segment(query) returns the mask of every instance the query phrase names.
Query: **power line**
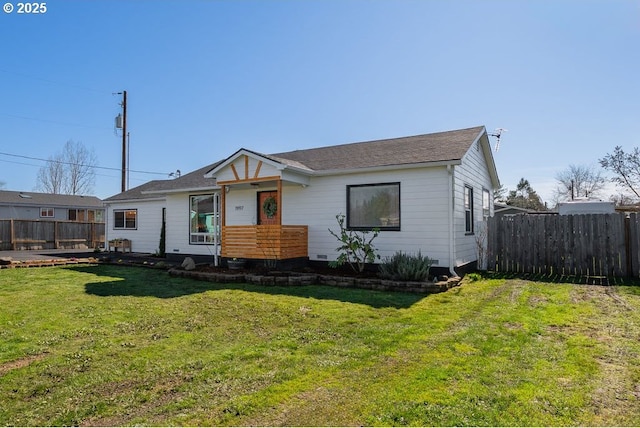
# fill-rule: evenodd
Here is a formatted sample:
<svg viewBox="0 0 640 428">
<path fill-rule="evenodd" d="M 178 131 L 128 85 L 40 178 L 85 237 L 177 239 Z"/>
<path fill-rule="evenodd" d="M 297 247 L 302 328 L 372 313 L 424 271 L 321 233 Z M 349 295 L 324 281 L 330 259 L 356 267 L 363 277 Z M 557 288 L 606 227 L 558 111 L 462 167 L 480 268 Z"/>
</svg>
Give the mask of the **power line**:
<svg viewBox="0 0 640 428">
<path fill-rule="evenodd" d="M 120 168 L 107 167 L 95 166 L 97 165 L 77 164 L 58 160 L 46 159 L 28 156 L 22 155 L 18 155 L 4 152 L 0 152 L 0 155 L 32 160 L 47 162 L 52 162 L 70 165 L 74 165 L 93 168 L 106 170 L 117 171 L 121 171 Z M 129 170 L 129 172 L 144 174 L 168 176 L 169 173 L 163 172 L 158 172 L 135 170 Z"/>
<path fill-rule="evenodd" d="M 79 89 L 90 92 L 99 93 L 104 95 L 109 93 L 109 91 L 98 90 L 78 85 L 53 80 L 31 75 L 11 71 L 3 69 L 0 69 L 0 72 L 8 74 L 11 74 L 25 78 L 44 82 L 56 85 L 60 85 L 69 87 Z"/>
<path fill-rule="evenodd" d="M 40 168 L 43 166 L 30 163 L 21 162 L 2 159 L 0 159 L 0 162 L 5 163 L 20 165 L 22 165 Z M 119 175 L 117 176 L 107 174 L 103 174 L 98 173 L 94 174 L 98 177 L 116 178 L 120 178 Z M 132 177 L 132 180 L 139 182 L 144 182 L 147 180 L 140 178 Z"/>
<path fill-rule="evenodd" d="M 88 128 L 104 130 L 112 130 L 108 127 L 102 127 L 89 125 L 85 125 L 76 123 L 69 123 L 50 120 L 44 119 L 40 119 L 31 117 L 2 113 L 3 116 L 14 118 L 41 122 L 55 124 L 57 125 L 70 126 Z"/>
</svg>

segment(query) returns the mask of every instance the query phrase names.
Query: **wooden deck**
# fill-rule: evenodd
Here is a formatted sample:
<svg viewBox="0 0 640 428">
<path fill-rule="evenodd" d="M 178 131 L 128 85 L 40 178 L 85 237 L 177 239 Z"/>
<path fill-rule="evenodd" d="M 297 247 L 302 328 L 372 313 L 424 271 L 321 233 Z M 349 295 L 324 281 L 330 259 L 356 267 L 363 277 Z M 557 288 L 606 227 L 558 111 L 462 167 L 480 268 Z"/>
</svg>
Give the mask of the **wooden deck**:
<svg viewBox="0 0 640 428">
<path fill-rule="evenodd" d="M 241 226 L 224 226 L 222 230 L 222 257 L 233 258 L 281 260 L 302 257 L 308 257 L 308 227 L 300 225 L 243 225 Z"/>
</svg>

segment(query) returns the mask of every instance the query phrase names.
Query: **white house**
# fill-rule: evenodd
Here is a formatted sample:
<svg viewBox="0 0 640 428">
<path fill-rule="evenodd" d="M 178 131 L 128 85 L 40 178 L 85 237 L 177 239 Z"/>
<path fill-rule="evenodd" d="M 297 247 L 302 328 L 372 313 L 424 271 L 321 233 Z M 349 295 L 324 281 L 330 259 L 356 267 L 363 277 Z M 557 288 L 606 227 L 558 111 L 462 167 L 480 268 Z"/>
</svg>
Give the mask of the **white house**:
<svg viewBox="0 0 640 428">
<path fill-rule="evenodd" d="M 485 218 L 493 214 L 493 191 L 500 186 L 485 127 L 476 127 L 453 131 L 308 149 L 268 155 L 241 148 L 224 160 L 172 180 L 154 181 L 106 199 L 108 239 L 131 238 L 134 252 L 153 252 L 158 250 L 163 217 L 166 221 L 166 251 L 168 257 L 203 256 L 216 261 L 233 257 L 262 260 L 326 262 L 336 259 L 338 242 L 327 230 L 339 231 L 336 215 L 345 214 L 348 227 L 358 230 L 381 229 L 374 243 L 382 257 L 393 255 L 396 251 L 419 252 L 437 260 L 436 265 L 450 271 L 477 261 L 477 232 Z"/>
<path fill-rule="evenodd" d="M 584 214 L 611 214 L 615 213 L 615 206 L 614 202 L 584 199 L 575 200 L 566 202 L 560 202 L 558 205 L 558 215 Z"/>
</svg>

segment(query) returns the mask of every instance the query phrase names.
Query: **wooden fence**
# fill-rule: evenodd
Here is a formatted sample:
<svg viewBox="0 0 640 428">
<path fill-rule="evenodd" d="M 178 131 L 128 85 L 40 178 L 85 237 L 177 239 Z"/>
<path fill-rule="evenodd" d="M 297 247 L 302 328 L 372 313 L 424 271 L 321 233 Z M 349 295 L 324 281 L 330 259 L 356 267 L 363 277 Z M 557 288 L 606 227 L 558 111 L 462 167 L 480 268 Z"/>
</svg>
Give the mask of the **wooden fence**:
<svg viewBox="0 0 640 428">
<path fill-rule="evenodd" d="M 568 215 L 523 215 L 496 217 L 490 218 L 488 222 L 487 251 L 488 269 L 504 272 L 596 276 L 629 276 L 640 277 L 640 214 L 634 213 L 629 214 L 617 213 L 613 214 Z"/>
<path fill-rule="evenodd" d="M 27 220 L 9 219 L 0 221 L 0 250 L 30 250 L 84 248 L 94 248 L 104 246 L 105 234 L 105 223 L 41 220 Z"/>
</svg>

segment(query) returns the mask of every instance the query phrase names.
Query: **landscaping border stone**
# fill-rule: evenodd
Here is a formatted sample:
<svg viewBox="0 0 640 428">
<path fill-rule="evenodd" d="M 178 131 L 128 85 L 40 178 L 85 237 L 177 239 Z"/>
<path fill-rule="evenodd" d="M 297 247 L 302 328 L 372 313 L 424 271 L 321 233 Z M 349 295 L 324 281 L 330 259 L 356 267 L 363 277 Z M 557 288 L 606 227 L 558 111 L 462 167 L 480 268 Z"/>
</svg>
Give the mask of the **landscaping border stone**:
<svg viewBox="0 0 640 428">
<path fill-rule="evenodd" d="M 372 278 L 360 278 L 345 276 L 315 274 L 288 272 L 284 272 L 280 275 L 276 274 L 270 274 L 266 275 L 253 273 L 227 273 L 192 271 L 176 268 L 168 269 L 169 275 L 176 277 L 184 277 L 218 283 L 240 283 L 244 282 L 256 285 L 279 286 L 324 285 L 348 288 L 354 288 L 384 291 L 391 291 L 410 292 L 424 294 L 432 294 L 444 292 L 460 284 L 461 278 L 457 277 L 449 278 L 445 281 L 431 282 L 413 282 L 395 281 Z"/>
</svg>

